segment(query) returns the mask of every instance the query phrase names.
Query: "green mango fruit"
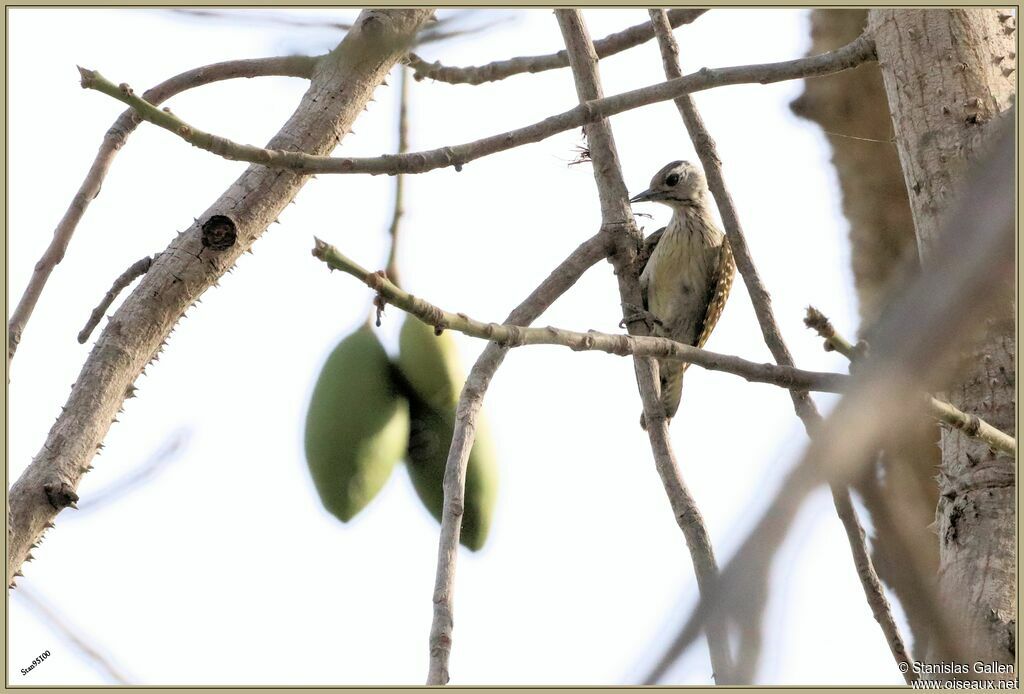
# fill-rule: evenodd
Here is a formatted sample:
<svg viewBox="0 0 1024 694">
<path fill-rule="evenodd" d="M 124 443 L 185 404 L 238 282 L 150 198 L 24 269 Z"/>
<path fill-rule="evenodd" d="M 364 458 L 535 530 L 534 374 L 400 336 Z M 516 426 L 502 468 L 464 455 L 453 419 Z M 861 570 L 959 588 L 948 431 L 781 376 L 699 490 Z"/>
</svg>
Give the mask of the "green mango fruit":
<svg viewBox="0 0 1024 694">
<path fill-rule="evenodd" d="M 305 455 L 314 484 L 325 509 L 346 523 L 368 504 L 384 485 L 406 448 L 410 426 L 408 404 L 398 391 L 392 379 L 389 358 L 372 330 L 367 324 L 341 341 L 328 358 L 317 380 L 306 416 L 305 431 Z"/>
<path fill-rule="evenodd" d="M 405 320 L 400 333 L 400 352 L 397 364 L 401 380 L 405 381 L 410 410 L 410 433 L 406 461 L 411 480 L 419 498 L 434 517 L 440 521 L 443 507 L 443 480 L 454 429 L 455 409 L 464 381 L 454 338 L 446 332 L 437 337 L 432 327 L 411 316 Z M 464 505 L 460 542 L 473 551 L 480 549 L 486 541 L 497 496 L 497 456 L 483 413 L 477 417 L 475 438 L 467 465 Z"/>
</svg>

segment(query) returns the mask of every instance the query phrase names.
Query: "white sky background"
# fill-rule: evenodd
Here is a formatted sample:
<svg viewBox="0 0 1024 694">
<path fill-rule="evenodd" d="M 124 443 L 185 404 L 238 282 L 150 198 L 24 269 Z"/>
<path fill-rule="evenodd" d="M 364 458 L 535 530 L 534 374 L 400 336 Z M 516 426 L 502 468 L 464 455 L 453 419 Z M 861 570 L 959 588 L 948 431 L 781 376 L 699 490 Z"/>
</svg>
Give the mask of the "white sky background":
<svg viewBox="0 0 1024 694">
<path fill-rule="evenodd" d="M 280 220 L 179 326 L 159 362 L 144 377 L 79 491 L 82 501 L 129 473 L 177 429 L 192 431 L 186 450 L 154 480 L 95 513 L 62 512 L 22 580 L 140 684 L 420 684 L 425 678 L 438 526 L 420 505 L 401 466 L 377 499 L 348 526 L 322 511 L 302 459 L 302 425 L 307 400 L 324 357 L 366 314 L 371 292 L 350 277 L 329 273 L 309 253 L 315 233 L 370 268 L 384 265 L 393 180 L 383 177 L 322 176 L 308 184 Z M 482 552 L 460 554 L 456 586 L 452 684 L 626 684 L 638 681 L 696 599 L 692 567 L 637 422 L 640 407 L 629 359 L 528 346 L 512 353 L 494 380 L 485 408 L 500 450 L 501 488 L 492 534 Z M 9 10 L 9 302 L 13 305 L 122 104 L 78 86 L 77 63 L 141 90 L 187 68 L 222 60 L 329 48 L 330 32 L 190 18 L 161 10 Z M 590 165 L 569 167 L 579 130 L 469 164 L 409 178 L 400 268 L 406 288 L 440 306 L 499 321 L 566 255 L 599 227 L 599 208 Z M 159 251 L 246 168 L 189 146 L 166 132 L 144 123 L 120 153 L 29 323 L 10 374 L 10 480 L 14 481 L 38 450 L 90 348 L 74 337 L 113 279 L 138 258 Z M 800 320 L 808 302 L 823 308 L 849 336 L 856 330 L 856 308 L 836 180 L 822 133 L 787 111 L 802 83 L 727 87 L 695 96 L 725 162 L 725 173 L 781 326 L 800 367 L 843 370 L 842 358 L 825 352 Z M 778 684 L 898 684 L 902 682 L 867 606 L 827 490 L 808 503 L 775 566 L 759 682 Z M 805 445 L 804 434 L 785 391 L 694 367 L 672 433 L 684 475 L 704 514 L 721 562 L 729 556 Z M 411 139 L 414 150 L 458 143 L 521 126 L 576 105 L 571 73 L 566 69 L 480 86 L 412 83 Z M 678 32 L 685 70 L 799 58 L 809 45 L 806 10 L 714 10 Z M 175 97 L 168 105 L 197 127 L 253 144 L 265 144 L 296 106 L 306 84 L 296 79 L 264 78 L 221 83 Z M 101 684 L 108 681 L 14 596 L 10 599 L 9 682 L 18 685 Z M 483 34 L 422 49 L 423 56 L 459 66 L 559 50 L 561 37 L 550 11 L 483 11 L 467 25 L 496 15 L 509 19 Z M 628 186 L 637 192 L 671 159 L 696 158 L 674 106 L 666 102 L 611 119 Z M 606 262 L 593 269 L 537 323 L 616 332 L 620 313 L 612 270 Z M 338 152 L 364 157 L 394 151 L 397 89 L 382 87 Z M 738 282 L 709 348 L 770 362 L 743 284 Z M 654 41 L 600 63 L 607 95 L 661 81 L 661 60 Z M 595 39 L 647 19 L 645 10 L 588 10 L 585 15 Z M 710 667 L 701 643 L 672 672 L 673 683 L 709 683 Z M 640 206 L 649 232 L 668 221 L 667 208 Z M 345 20 L 355 11 L 287 10 L 291 15 Z M 402 314 L 390 307 L 382 332 L 391 348 Z M 484 345 L 458 335 L 467 369 Z M 19 670 L 45 649 L 53 655 L 26 677 Z"/>
</svg>

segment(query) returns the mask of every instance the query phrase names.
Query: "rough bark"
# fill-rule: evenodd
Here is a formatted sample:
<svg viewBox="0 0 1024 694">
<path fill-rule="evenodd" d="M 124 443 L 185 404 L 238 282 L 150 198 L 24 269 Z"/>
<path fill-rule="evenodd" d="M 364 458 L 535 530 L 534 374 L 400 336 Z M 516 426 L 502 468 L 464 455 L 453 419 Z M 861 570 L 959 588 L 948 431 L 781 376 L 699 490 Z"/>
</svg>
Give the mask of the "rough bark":
<svg viewBox="0 0 1024 694">
<path fill-rule="evenodd" d="M 892 128 L 886 92 L 879 67 L 873 62 L 822 79 L 806 81 L 804 93 L 790 105 L 795 113 L 820 125 L 828 140 L 841 191 L 843 211 L 850 225 L 851 263 L 858 300 L 862 333 L 872 326 L 893 290 L 898 288 L 917 264 L 918 253 L 912 216 L 897 149 L 892 139 Z M 934 421 L 923 418 L 909 425 L 904 437 L 891 445 L 880 459 L 881 470 L 874 470 L 857 486 L 872 520 L 872 559 L 882 580 L 892 589 L 906 612 L 917 651 L 927 647 L 927 619 L 917 595 L 917 579 L 909 573 L 909 559 L 898 552 L 900 546 L 915 548 L 915 569 L 932 577 L 938 569 L 938 550 L 930 528 L 939 494 L 933 479 L 941 458 L 936 444 L 940 433 Z M 867 23 L 868 9 L 819 9 L 811 12 L 811 55 L 838 48 L 861 35 Z M 893 532 L 901 532 L 900 541 L 894 541 Z"/>
<path fill-rule="evenodd" d="M 924 270 L 927 274 L 943 219 L 963 189 L 969 167 L 987 151 L 987 140 L 1010 111 L 1015 95 L 1015 23 L 1011 14 L 991 9 L 920 10 L 871 10 L 868 24 L 874 35 Z M 939 591 L 948 613 L 962 628 L 956 659 L 961 662 L 1015 662 L 1016 544 L 1014 539 L 1015 461 L 953 431 L 941 432 L 940 501 L 935 515 L 939 538 Z M 973 347 L 964 351 L 947 386 L 949 402 L 967 413 L 981 416 L 1001 430 L 1014 434 L 1015 400 L 1014 324 L 1013 287 L 1008 285 Z M 948 660 L 951 654 L 932 652 L 927 660 Z M 978 678 L 969 672 L 956 678 Z"/>
<path fill-rule="evenodd" d="M 77 500 L 76 489 L 125 398 L 134 392 L 133 382 L 156 356 L 178 320 L 259 237 L 303 186 L 309 176 L 253 165 L 185 231 L 177 235 L 110 320 L 87 359 L 65 405 L 37 456 L 9 491 L 10 529 L 8 548 L 8 583 L 12 582 L 29 552 L 59 512 Z M 347 132 L 389 70 L 403 56 L 415 34 L 431 14 L 431 10 L 371 10 L 362 12 L 352 30 L 332 53 L 318 63 L 309 88 L 292 116 L 270 143 L 271 148 L 324 155 L 330 152 Z"/>
</svg>

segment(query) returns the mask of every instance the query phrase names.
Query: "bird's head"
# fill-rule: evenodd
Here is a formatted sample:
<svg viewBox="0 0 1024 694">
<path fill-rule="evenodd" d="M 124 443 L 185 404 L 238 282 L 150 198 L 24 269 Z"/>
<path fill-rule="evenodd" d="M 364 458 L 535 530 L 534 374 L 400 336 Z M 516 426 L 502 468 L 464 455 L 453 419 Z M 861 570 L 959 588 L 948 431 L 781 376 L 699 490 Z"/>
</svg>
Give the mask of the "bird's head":
<svg viewBox="0 0 1024 694">
<path fill-rule="evenodd" d="M 629 203 L 646 202 L 657 202 L 670 206 L 673 210 L 700 204 L 707 192 L 706 180 L 701 170 L 695 165 L 687 161 L 674 161 L 665 166 L 654 175 L 648 189 L 631 198 Z"/>
</svg>

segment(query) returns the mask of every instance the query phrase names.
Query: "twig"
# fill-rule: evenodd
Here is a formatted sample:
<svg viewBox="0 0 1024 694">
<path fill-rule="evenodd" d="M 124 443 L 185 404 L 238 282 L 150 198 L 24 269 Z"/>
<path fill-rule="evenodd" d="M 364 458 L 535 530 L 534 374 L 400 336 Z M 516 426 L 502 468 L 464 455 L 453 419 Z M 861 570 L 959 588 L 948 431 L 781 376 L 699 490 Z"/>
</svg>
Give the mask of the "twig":
<svg viewBox="0 0 1024 694">
<path fill-rule="evenodd" d="M 739 270 L 750 295 L 766 344 L 779 365 L 793 366 L 794 362 L 782 336 L 772 310 L 769 295 L 754 265 L 734 204 L 725 183 L 716 146 L 690 96 L 685 94 L 674 100 L 703 166 L 710 189 L 714 196 Z M 848 488 L 836 483 L 830 483 L 834 504 L 847 535 L 856 569 L 869 606 L 885 637 L 892 653 L 908 683 L 916 679 L 900 633 L 866 547 L 864 532 L 854 509 Z M 649 14 L 659 42 L 666 77 L 671 80 L 681 77 L 677 45 L 663 10 L 652 10 Z M 822 419 L 807 391 L 790 390 L 790 394 L 797 414 L 812 438 Z M 746 683 L 751 680 L 757 659 L 758 634 L 752 639 L 748 637 L 740 639 L 739 665 L 742 670 L 741 682 Z M 756 611 L 759 620 L 763 607 L 762 602 Z"/>
<path fill-rule="evenodd" d="M 654 359 L 634 357 L 634 365 L 655 465 L 677 523 L 683 533 L 693 566 L 699 592 L 705 592 L 717 579 L 718 568 L 709 534 L 699 510 L 683 479 L 669 440 L 667 419 L 661 402 L 658 364 Z M 603 227 L 611 233 L 616 244 L 616 253 L 611 260 L 615 268 L 622 305 L 642 306 L 639 279 L 638 252 L 642 244 L 642 236 L 635 224 L 610 125 L 606 119 L 584 127 L 593 164 L 593 171 L 600 200 Z M 580 102 L 588 102 L 603 97 L 595 51 L 580 10 L 555 10 L 569 57 Z M 725 620 L 714 618 L 706 622 L 706 634 L 715 681 L 721 684 L 733 682 L 734 675 Z M 628 332 L 643 336 L 649 332 L 643 320 L 629 320 L 624 317 Z"/>
<path fill-rule="evenodd" d="M 61 262 L 76 228 L 89 204 L 98 195 L 107 172 L 115 156 L 141 121 L 133 108 L 122 113 L 107 132 L 87 175 L 54 232 L 52 241 L 36 264 L 30 281 L 9 320 L 9 360 L 13 358 L 25 327 L 55 266 Z M 147 102 L 156 105 L 186 90 L 223 80 L 267 76 L 285 76 L 309 78 L 320 57 L 287 56 L 222 62 L 189 70 L 173 77 L 147 91 L 144 96 Z"/>
<path fill-rule="evenodd" d="M 195 146 L 226 158 L 306 173 L 375 174 L 419 173 L 450 166 L 459 171 L 466 163 L 485 156 L 542 140 L 555 134 L 595 122 L 619 113 L 675 98 L 681 95 L 727 85 L 775 82 L 824 75 L 852 67 L 874 58 L 873 43 L 862 37 L 844 47 L 821 55 L 777 63 L 714 69 L 705 68 L 691 75 L 601 99 L 589 100 L 572 109 L 527 126 L 472 142 L 398 156 L 393 154 L 369 158 L 332 157 L 245 145 L 197 129 L 135 95 L 127 85 L 119 87 L 92 70 L 82 70 L 82 87 L 102 92 L 127 104 L 138 111 L 142 118 L 174 133 Z"/>
<path fill-rule="evenodd" d="M 108 308 L 120 293 L 136 279 L 146 273 L 157 256 L 152 257 L 146 256 L 132 265 L 116 279 L 101 301 L 92 312 L 86 324 L 78 335 L 78 343 L 84 344 L 100 321 Z"/>
<path fill-rule="evenodd" d="M 929 394 L 926 398 L 926 405 L 929 415 L 970 437 L 977 438 L 996 450 L 1015 456 L 1016 448 L 1015 438 L 1003 432 L 975 415 L 968 415 L 948 402 L 940 400 Z M 837 332 L 827 317 L 813 306 L 808 306 L 804 323 L 816 331 L 825 341 L 826 350 L 834 350 L 846 357 L 852 362 L 863 357 L 866 347 L 864 342 L 853 345 Z"/>
<path fill-rule="evenodd" d="M 456 410 L 456 420 L 443 483 L 444 499 L 433 601 L 433 617 L 429 640 L 430 662 L 427 684 L 445 684 L 449 681 L 448 664 L 452 641 L 454 576 L 461 526 L 466 470 L 469 454 L 475 438 L 475 425 L 491 380 L 507 354 L 508 348 L 492 342 L 484 350 L 473 366 L 463 388 Z M 546 278 L 506 319 L 507 324 L 526 326 L 541 315 L 554 301 L 575 284 L 588 269 L 609 255 L 611 248 L 609 236 L 601 232 L 583 243 Z"/>
<path fill-rule="evenodd" d="M 842 392 L 849 377 L 843 374 L 805 371 L 794 367 L 755 363 L 735 356 L 720 354 L 661 337 L 604 333 L 595 331 L 577 332 L 554 327 L 532 328 L 506 324 L 487 323 L 473 319 L 465 314 L 448 312 L 399 288 L 386 273 L 368 271 L 344 255 L 335 247 L 316 238 L 312 254 L 332 269 L 342 271 L 358 279 L 375 291 L 382 300 L 397 307 L 439 330 L 449 329 L 496 343 L 507 349 L 527 345 L 555 345 L 567 347 L 575 351 L 600 351 L 620 356 L 634 355 L 642 357 L 684 361 L 711 370 L 734 374 L 752 382 L 766 383 L 789 389 L 805 389 L 824 392 Z"/>
<path fill-rule="evenodd" d="M 398 173 L 395 178 L 394 199 L 392 221 L 389 228 L 390 248 L 385 272 L 392 282 L 399 284 L 398 276 L 397 257 L 400 222 L 404 213 L 404 174 Z M 406 68 L 399 63 L 398 67 L 399 73 L 398 81 L 399 107 L 397 133 L 398 131 L 398 155 L 404 154 L 408 149 L 408 103 L 409 95 L 408 72 Z"/>
<path fill-rule="evenodd" d="M 177 321 L 246 253 L 298 193 L 310 177 L 258 167 L 249 167 L 201 213 L 193 225 L 173 238 L 152 269 L 127 296 L 99 335 L 72 387 L 71 392 L 36 455 L 9 490 L 9 530 L 7 546 L 7 583 L 10 587 L 32 547 L 64 508 L 78 496 L 74 493 L 137 378 L 157 358 Z M 406 53 L 408 44 L 431 11 L 420 9 L 362 10 L 354 27 L 325 61 L 325 69 L 314 70 L 308 91 L 271 141 L 271 147 L 289 146 L 316 153 L 326 153 L 336 147 L 394 64 Z M 216 240 L 231 240 L 230 245 L 206 246 L 204 228 L 232 231 Z"/>
<path fill-rule="evenodd" d="M 993 155 L 976 167 L 975 174 L 954 213 L 948 217 L 929 272 L 918 276 L 906 291 L 899 292 L 875 324 L 873 356 L 853 377 L 851 388 L 821 426 L 799 464 L 787 478 L 772 503 L 721 572 L 721 579 L 710 599 L 704 597 L 667 650 L 667 655 L 648 679 L 650 684 L 699 636 L 706 614 L 720 605 L 744 600 L 757 587 L 750 584 L 765 581 L 771 560 L 806 495 L 827 477 L 852 479 L 874 460 L 879 441 L 898 439 L 905 417 L 921 405 L 915 390 L 920 383 L 934 382 L 948 366 L 948 358 L 1000 300 L 999 292 L 1014 275 L 1014 243 L 1015 239 L 1013 117 L 1008 117 L 1004 132 L 992 148 Z M 966 662 L 957 646 L 959 625 L 951 624 L 946 610 L 934 595 L 930 595 L 929 633 L 934 636 L 936 658 L 946 662 Z M 921 588 L 934 591 L 935 586 L 924 582 Z"/>
<path fill-rule="evenodd" d="M 552 54 L 518 57 L 506 60 L 492 62 L 482 66 L 462 67 L 445 66 L 437 62 L 430 63 L 411 52 L 408 58 L 408 64 L 414 71 L 414 78 L 419 81 L 425 78 L 447 83 L 477 85 L 488 82 L 498 81 L 517 74 L 536 73 L 569 66 L 568 55 L 564 49 Z M 655 37 L 650 23 L 644 22 L 595 41 L 594 45 L 598 58 L 602 59 L 644 43 Z M 676 9 L 668 11 L 668 18 L 674 28 L 692 22 L 707 11 L 706 9 Z"/>
<path fill-rule="evenodd" d="M 86 660 L 92 664 L 116 683 L 122 685 L 132 685 L 131 680 L 124 674 L 105 656 L 89 643 L 91 639 L 70 626 L 63 617 L 57 614 L 32 590 L 23 585 L 17 594 L 27 606 L 31 609 L 49 625 L 51 629 L 65 638 L 79 653 Z"/>
</svg>

